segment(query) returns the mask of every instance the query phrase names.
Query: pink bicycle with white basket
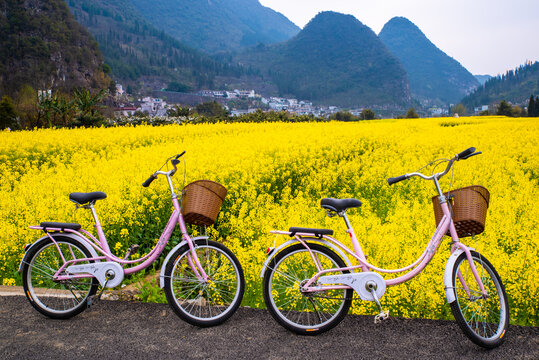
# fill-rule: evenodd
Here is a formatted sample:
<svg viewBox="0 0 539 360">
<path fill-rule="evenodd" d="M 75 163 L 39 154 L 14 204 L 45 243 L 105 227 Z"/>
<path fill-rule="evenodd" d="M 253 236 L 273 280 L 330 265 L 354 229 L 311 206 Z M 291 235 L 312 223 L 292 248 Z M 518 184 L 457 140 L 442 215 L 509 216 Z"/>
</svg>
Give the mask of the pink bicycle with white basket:
<svg viewBox="0 0 539 360">
<path fill-rule="evenodd" d="M 452 169 L 454 162 L 482 153 L 470 148 L 449 159 L 438 159 L 429 164 L 448 162 L 447 167 L 443 172 L 429 176 L 416 172 L 388 179 L 389 185 L 414 177 L 434 181 L 438 196 L 433 199 L 438 225 L 435 232 L 422 255 L 413 263 L 406 267 L 394 270 L 381 269 L 369 263 L 366 258 L 346 214 L 347 209 L 362 206 L 358 199 L 322 199 L 321 204 L 330 217 L 337 215 L 344 219 L 353 245 L 353 251 L 332 237 L 334 230 L 292 227 L 287 231 L 271 231 L 275 235 L 287 235 L 293 238 L 277 248 L 270 248 L 262 270 L 264 300 L 272 316 L 282 326 L 298 334 L 312 335 L 326 331 L 337 325 L 350 310 L 354 290 L 361 300 L 374 301 L 381 312 L 375 316 L 375 324 L 389 317 L 389 312 L 383 310 L 379 300 L 384 294 L 387 287 L 406 282 L 420 273 L 429 263 L 445 235 L 449 235 L 452 241 L 451 252 L 446 265 L 444 279 L 446 298 L 461 329 L 475 343 L 486 348 L 493 348 L 501 344 L 509 324 L 509 311 L 507 297 L 501 279 L 492 265 L 485 257 L 462 243 L 459 238 L 476 235 L 483 231 L 489 196 L 488 191 L 480 186 L 467 187 L 443 194 L 438 180 Z M 396 273 L 407 272 L 396 278 L 386 280 L 378 273 Z M 359 264 L 353 265 L 349 256 Z"/>
<path fill-rule="evenodd" d="M 112 254 L 94 207 L 97 200 L 106 199 L 106 194 L 102 192 L 80 193 L 71 193 L 69 197 L 78 207 L 91 210 L 95 222 L 98 238 L 74 223 L 45 222 L 29 228 L 44 231 L 45 235 L 32 244 L 27 244 L 19 269 L 22 273 L 24 290 L 28 300 L 37 311 L 51 318 L 64 319 L 75 316 L 101 298 L 104 288 L 113 288 L 121 284 L 125 276 L 146 268 L 155 262 L 165 248 L 176 226 L 180 228 L 182 241 L 171 250 L 163 262 L 160 274 L 160 285 L 164 290 L 169 304 L 180 318 L 194 325 L 203 327 L 216 325 L 225 321 L 237 310 L 243 297 L 245 282 L 241 265 L 234 254 L 223 244 L 210 240 L 208 236 L 191 237 L 188 233 L 186 222 L 198 225 L 211 225 L 217 216 L 227 190 L 219 184 L 204 180 L 191 183 L 180 193 L 172 180 L 184 152 L 168 159 L 162 167 L 142 184 L 147 187 L 160 175 L 166 176 L 170 189 L 173 211 L 156 245 L 147 255 L 135 260 L 127 259 L 138 249 L 138 245 L 131 245 L 123 259 Z M 177 194 L 183 195 L 181 205 Z M 169 160 L 173 169 L 168 170 Z M 160 171 L 166 165 L 168 171 Z M 202 209 L 197 202 L 202 202 Z"/>
</svg>

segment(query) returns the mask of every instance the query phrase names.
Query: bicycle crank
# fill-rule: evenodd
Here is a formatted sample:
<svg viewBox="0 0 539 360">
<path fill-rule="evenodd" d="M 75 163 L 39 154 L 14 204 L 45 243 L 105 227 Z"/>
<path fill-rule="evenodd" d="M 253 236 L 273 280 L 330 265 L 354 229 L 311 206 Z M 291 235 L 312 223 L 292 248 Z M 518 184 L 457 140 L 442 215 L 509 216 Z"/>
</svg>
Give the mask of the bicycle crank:
<svg viewBox="0 0 539 360">
<path fill-rule="evenodd" d="M 374 321 L 375 324 L 381 323 L 383 320 L 387 320 L 389 317 L 389 310 L 384 311 L 378 298 L 376 294 L 376 292 L 377 284 L 373 281 L 368 281 L 365 286 L 366 290 L 367 290 L 371 293 L 373 297 L 375 302 L 379 308 L 380 312 L 379 314 L 375 316 Z"/>
</svg>

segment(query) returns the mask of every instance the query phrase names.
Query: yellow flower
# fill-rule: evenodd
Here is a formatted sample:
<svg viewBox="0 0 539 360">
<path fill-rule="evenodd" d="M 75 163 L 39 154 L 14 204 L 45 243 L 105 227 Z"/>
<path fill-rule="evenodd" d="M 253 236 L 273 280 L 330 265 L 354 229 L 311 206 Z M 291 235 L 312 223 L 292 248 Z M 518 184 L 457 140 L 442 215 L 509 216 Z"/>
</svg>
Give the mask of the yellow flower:
<svg viewBox="0 0 539 360">
<path fill-rule="evenodd" d="M 495 266 L 511 299 L 511 320 L 523 325 L 539 326 L 539 310 L 535 300 L 539 298 L 539 209 L 534 202 L 539 182 L 539 122 L 537 118 L 491 117 L 414 119 L 365 121 L 353 123 L 287 123 L 175 125 L 156 127 L 149 126 L 0 132 L 0 276 L 3 284 L 15 282 L 13 276 L 23 255 L 23 246 L 42 236 L 27 228 L 46 220 L 78 222 L 86 229 L 92 229 L 92 217 L 86 210 L 75 211 L 68 199 L 70 192 L 105 191 L 107 199 L 96 202 L 96 208 L 110 243 L 116 251 L 125 251 L 128 236 L 140 244 L 140 256 L 150 252 L 172 213 L 168 183 L 161 176 L 147 189 L 139 185 L 161 165 L 165 158 L 186 150 L 187 175 L 185 184 L 201 179 L 213 180 L 225 185 L 228 191 L 215 226 L 206 228 L 206 235 L 230 248 L 241 262 L 247 280 L 243 305 L 263 308 L 260 272 L 268 245 L 273 247 L 275 238 L 268 230 L 298 226 L 332 228 L 338 240 L 351 247 L 342 218 L 327 218 L 319 205 L 322 197 L 355 197 L 363 202 L 363 207 L 347 212 L 369 261 L 377 266 L 392 269 L 407 266 L 421 255 L 435 228 L 431 197 L 436 194 L 433 184 L 416 178 L 389 187 L 386 178 L 414 171 L 436 158 L 449 157 L 473 145 L 484 154 L 456 163 L 452 189 L 472 185 L 484 185 L 491 193 L 485 231 L 475 242 L 466 237 L 462 242 L 476 249 Z M 380 302 L 397 316 L 452 319 L 444 294 L 443 273 L 448 254 L 449 239 L 445 239 L 427 268 L 418 276 L 405 284 L 388 288 Z M 375 314 L 372 302 L 356 301 L 352 309 L 355 314 Z M 181 193 L 183 170 L 174 175 Z M 442 187 L 447 190 L 452 179 L 449 175 L 442 179 Z M 177 229 L 170 240 L 174 244 L 181 240 Z M 290 238 L 279 237 L 276 246 Z M 200 231 L 193 226 L 193 236 Z"/>
</svg>

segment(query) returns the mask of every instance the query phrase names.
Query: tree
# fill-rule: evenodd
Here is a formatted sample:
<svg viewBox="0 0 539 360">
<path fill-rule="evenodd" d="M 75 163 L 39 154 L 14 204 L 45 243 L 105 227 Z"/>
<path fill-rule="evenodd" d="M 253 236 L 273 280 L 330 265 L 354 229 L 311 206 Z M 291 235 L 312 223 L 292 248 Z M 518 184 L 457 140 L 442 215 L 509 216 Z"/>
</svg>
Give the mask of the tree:
<svg viewBox="0 0 539 360">
<path fill-rule="evenodd" d="M 93 96 L 88 89 L 82 88 L 82 89 L 74 91 L 74 105 L 78 111 L 77 119 L 81 125 L 86 126 L 92 126 L 96 125 L 103 119 L 101 114 L 98 111 L 100 103 L 104 98 L 106 93 L 105 89 L 100 91 Z"/>
<path fill-rule="evenodd" d="M 460 116 L 464 116 L 467 115 L 468 111 L 466 107 L 461 103 L 459 103 L 451 108 L 451 114 L 454 115 L 456 114 Z"/>
<path fill-rule="evenodd" d="M 499 115 L 501 115 L 511 117 L 513 116 L 513 109 L 511 105 L 504 100 L 502 100 L 499 104 L 497 108 L 496 114 Z"/>
<path fill-rule="evenodd" d="M 419 116 L 415 110 L 415 108 L 410 108 L 407 112 L 405 116 L 405 118 L 419 118 Z"/>
<path fill-rule="evenodd" d="M 360 115 L 360 119 L 363 120 L 370 120 L 375 119 L 375 114 L 373 110 L 369 109 L 365 109 L 361 111 Z"/>
<path fill-rule="evenodd" d="M 221 104 L 220 104 L 215 101 L 211 102 L 208 102 L 197 105 L 195 109 L 198 114 L 203 116 L 221 118 L 228 117 L 228 112 L 223 108 Z"/>
<path fill-rule="evenodd" d="M 490 114 L 489 110 L 484 110 L 480 112 L 479 111 L 479 116 L 489 116 Z"/>
<path fill-rule="evenodd" d="M 18 127 L 17 120 L 18 116 L 14 105 L 12 99 L 6 95 L 1 98 L 0 104 L 0 129 L 4 129 L 8 128 L 13 129 Z"/>
<path fill-rule="evenodd" d="M 535 99 L 534 98 L 533 93 L 530 97 L 528 107 L 528 116 L 531 117 L 535 117 L 539 116 L 539 105 Z"/>
<path fill-rule="evenodd" d="M 53 98 L 52 110 L 54 111 L 55 115 L 58 115 L 60 119 L 59 124 L 64 127 L 70 125 L 73 120 L 74 106 L 74 102 L 69 100 L 62 96 L 55 95 Z"/>
<path fill-rule="evenodd" d="M 29 85 L 23 85 L 18 92 L 17 96 L 15 98 L 15 105 L 17 110 L 20 115 L 21 127 L 24 128 L 31 128 L 35 126 L 39 126 L 37 118 L 38 111 L 37 106 L 37 94 L 36 90 Z"/>
<path fill-rule="evenodd" d="M 188 85 L 182 83 L 176 82 L 170 82 L 167 87 L 166 91 L 173 92 L 186 92 L 191 91 L 191 87 Z"/>
<path fill-rule="evenodd" d="M 190 115 L 190 108 L 186 106 L 187 107 L 182 107 L 177 105 L 167 110 L 167 115 L 173 117 L 186 117 Z"/>
<path fill-rule="evenodd" d="M 359 119 L 359 117 L 355 116 L 351 113 L 347 111 L 340 111 L 331 115 L 330 118 L 331 120 L 346 121 L 358 121 Z"/>
</svg>

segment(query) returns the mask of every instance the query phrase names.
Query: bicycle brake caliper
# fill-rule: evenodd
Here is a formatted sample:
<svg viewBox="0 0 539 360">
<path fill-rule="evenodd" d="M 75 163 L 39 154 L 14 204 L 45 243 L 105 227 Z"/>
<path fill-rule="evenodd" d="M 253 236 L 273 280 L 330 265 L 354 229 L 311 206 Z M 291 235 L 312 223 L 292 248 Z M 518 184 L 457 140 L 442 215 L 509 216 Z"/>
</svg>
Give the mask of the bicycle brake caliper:
<svg viewBox="0 0 539 360">
<path fill-rule="evenodd" d="M 376 283 L 373 281 L 368 281 L 365 286 L 367 290 L 371 293 L 380 311 L 381 312 L 377 315 L 376 315 L 374 319 L 374 323 L 377 324 L 389 318 L 389 310 L 384 311 L 380 303 L 375 291 L 377 287 Z"/>
</svg>

